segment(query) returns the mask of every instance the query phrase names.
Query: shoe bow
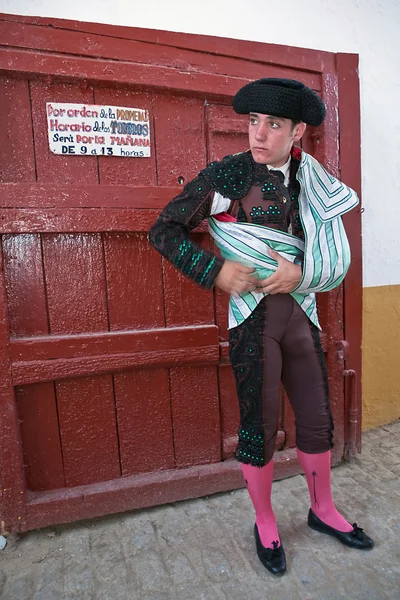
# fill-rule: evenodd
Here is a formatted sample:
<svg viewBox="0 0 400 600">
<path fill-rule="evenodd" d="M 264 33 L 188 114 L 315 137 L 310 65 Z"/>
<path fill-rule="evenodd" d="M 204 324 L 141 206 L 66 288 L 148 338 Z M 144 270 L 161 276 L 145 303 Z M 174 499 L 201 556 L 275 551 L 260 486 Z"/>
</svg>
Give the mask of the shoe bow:
<svg viewBox="0 0 400 600">
<path fill-rule="evenodd" d="M 351 533 L 352 537 L 355 537 L 356 539 L 363 540 L 364 538 L 363 528 L 358 527 L 357 523 L 353 523 L 353 530 Z"/>
</svg>

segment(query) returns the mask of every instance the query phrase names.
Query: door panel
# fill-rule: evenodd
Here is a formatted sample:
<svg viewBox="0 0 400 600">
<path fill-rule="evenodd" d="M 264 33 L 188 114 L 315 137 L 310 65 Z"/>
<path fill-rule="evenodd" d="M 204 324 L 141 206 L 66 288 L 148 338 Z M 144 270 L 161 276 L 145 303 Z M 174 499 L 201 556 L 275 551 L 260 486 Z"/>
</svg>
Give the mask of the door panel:
<svg viewBox="0 0 400 600">
<path fill-rule="evenodd" d="M 250 78 L 278 75 L 299 78 L 330 100 L 329 118 L 323 127 L 308 129 L 302 146 L 335 170 L 338 166 L 337 139 L 335 54 L 225 40 L 223 56 L 212 38 L 154 31 L 155 44 L 141 38 L 143 31 L 124 28 L 120 38 L 105 26 L 77 23 L 66 28 L 57 21 L 60 38 L 53 36 L 49 27 L 13 17 L 12 50 L 6 35 L 0 49 L 0 95 L 8 118 L 0 134 L 2 158 L 0 230 L 4 260 L 2 292 L 7 304 L 0 325 L 0 349 L 4 375 L 0 398 L 5 432 L 1 456 L 11 456 L 1 467 L 4 487 L 0 515 L 8 528 L 22 530 L 240 487 L 243 483 L 237 463 L 233 460 L 239 416 L 234 380 L 228 357 L 227 296 L 218 291 L 203 290 L 188 280 L 149 246 L 146 235 L 159 210 L 210 161 L 248 149 L 247 116 L 236 115 L 230 107 L 232 96 Z M 48 148 L 46 102 L 91 103 L 147 109 L 151 117 L 151 157 L 146 159 L 53 155 Z M 341 290 L 318 298 L 332 393 L 337 461 L 342 455 L 344 430 L 343 361 L 337 357 L 337 344 L 342 338 L 343 303 Z M 278 478 L 298 471 L 293 450 L 295 444 L 294 417 L 284 394 L 276 456 Z M 192 236 L 204 248 L 214 248 L 204 223 Z M 91 29 L 83 35 L 99 49 L 95 62 L 90 54 L 90 45 L 77 43 L 86 27 Z"/>
<path fill-rule="evenodd" d="M 110 480 L 120 476 L 120 471 L 112 377 L 108 375 L 59 381 L 56 384 L 56 392 L 66 487 L 85 485 L 97 482 Z"/>
<path fill-rule="evenodd" d="M 142 233 L 123 233 L 105 234 L 104 239 L 104 245 L 106 269 L 107 299 L 110 331 L 145 329 L 165 326 L 165 319 L 163 301 L 163 286 L 161 268 L 161 256 L 154 251 L 149 251 L 149 246 L 146 235 Z"/>
</svg>

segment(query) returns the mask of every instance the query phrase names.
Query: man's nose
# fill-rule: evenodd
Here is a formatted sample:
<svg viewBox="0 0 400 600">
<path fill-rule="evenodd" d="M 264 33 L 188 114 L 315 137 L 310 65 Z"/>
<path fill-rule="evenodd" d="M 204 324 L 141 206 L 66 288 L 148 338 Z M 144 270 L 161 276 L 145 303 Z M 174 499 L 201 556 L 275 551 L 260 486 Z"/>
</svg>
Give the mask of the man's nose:
<svg viewBox="0 0 400 600">
<path fill-rule="evenodd" d="M 263 140 L 266 138 L 267 134 L 267 127 L 265 123 L 260 123 L 257 128 L 255 137 L 256 137 L 257 140 Z"/>
</svg>

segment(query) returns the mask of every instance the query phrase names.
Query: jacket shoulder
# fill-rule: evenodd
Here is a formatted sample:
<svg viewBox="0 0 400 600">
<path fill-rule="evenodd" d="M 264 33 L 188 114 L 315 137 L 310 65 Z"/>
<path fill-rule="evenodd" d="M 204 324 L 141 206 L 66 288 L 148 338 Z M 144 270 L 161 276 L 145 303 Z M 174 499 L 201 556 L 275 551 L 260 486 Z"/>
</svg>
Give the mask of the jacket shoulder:
<svg viewBox="0 0 400 600">
<path fill-rule="evenodd" d="M 212 162 L 204 169 L 200 173 L 209 183 L 215 191 L 219 192 L 222 196 L 233 200 L 242 198 L 246 195 L 251 186 L 253 175 L 253 167 L 251 157 L 245 152 L 232 155 L 228 155 L 221 160 Z"/>
</svg>

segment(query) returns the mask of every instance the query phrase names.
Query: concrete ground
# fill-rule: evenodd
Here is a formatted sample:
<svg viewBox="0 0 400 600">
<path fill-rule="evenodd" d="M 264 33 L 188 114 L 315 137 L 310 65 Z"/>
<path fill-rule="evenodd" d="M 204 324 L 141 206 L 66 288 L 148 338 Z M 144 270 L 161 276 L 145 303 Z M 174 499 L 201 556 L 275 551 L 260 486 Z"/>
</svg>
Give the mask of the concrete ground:
<svg viewBox="0 0 400 600">
<path fill-rule="evenodd" d="M 375 539 L 376 547 L 368 553 L 343 547 L 338 541 L 307 528 L 308 494 L 304 476 L 299 476 L 274 483 L 274 504 L 288 563 L 288 572 L 277 580 L 263 568 L 256 555 L 253 537 L 253 513 L 246 489 L 200 499 L 27 533 L 9 542 L 0 553 L 0 600 L 265 600 L 367 600 L 400 599 L 400 422 L 364 434 L 362 454 L 351 464 L 344 464 L 333 470 L 333 486 L 337 505 L 351 522 L 356 521 Z"/>
</svg>

